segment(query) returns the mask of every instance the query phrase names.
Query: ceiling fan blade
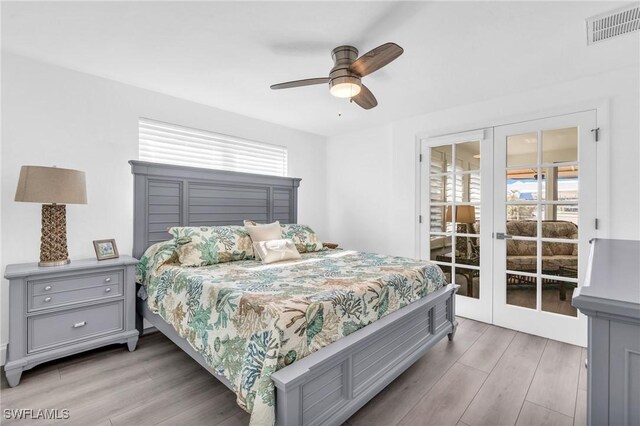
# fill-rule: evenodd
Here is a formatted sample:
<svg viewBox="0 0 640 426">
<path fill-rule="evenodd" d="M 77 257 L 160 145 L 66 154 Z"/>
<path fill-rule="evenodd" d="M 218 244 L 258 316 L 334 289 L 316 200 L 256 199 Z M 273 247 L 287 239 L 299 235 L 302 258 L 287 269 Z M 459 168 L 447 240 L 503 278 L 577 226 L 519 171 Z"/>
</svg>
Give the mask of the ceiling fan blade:
<svg viewBox="0 0 640 426">
<path fill-rule="evenodd" d="M 363 55 L 351 64 L 350 70 L 362 77 L 372 73 L 377 70 L 385 66 L 400 56 L 404 51 L 399 45 L 389 42 L 377 47 Z"/>
<path fill-rule="evenodd" d="M 269 87 L 273 90 L 292 88 L 312 85 L 323 84 L 327 84 L 331 80 L 327 77 L 328 78 L 315 78 L 292 81 L 272 85 Z"/>
<path fill-rule="evenodd" d="M 368 110 L 377 107 L 378 103 L 375 97 L 369 89 L 365 85 L 361 85 L 361 90 L 359 94 L 351 99 L 358 104 L 361 108 Z"/>
</svg>

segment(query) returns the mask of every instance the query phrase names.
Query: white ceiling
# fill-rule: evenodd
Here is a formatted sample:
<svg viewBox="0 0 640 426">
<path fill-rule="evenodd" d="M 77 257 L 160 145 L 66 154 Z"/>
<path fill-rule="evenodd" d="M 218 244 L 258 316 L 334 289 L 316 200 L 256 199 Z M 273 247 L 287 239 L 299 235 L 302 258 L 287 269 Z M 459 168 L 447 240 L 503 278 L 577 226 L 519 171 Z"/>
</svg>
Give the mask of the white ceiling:
<svg viewBox="0 0 640 426">
<path fill-rule="evenodd" d="M 430 112 L 540 87 L 639 63 L 639 33 L 587 47 L 584 18 L 624 5 L 610 2 L 281 2 L 257 2 L 2 2 L 2 47 L 7 51 L 269 121 L 319 134 L 332 135 L 386 123 L 404 117 Z M 271 92 L 268 85 L 289 80 L 326 76 L 332 65 L 330 49 L 341 44 L 354 44 L 362 53 L 390 40 L 403 46 L 405 54 L 384 69 L 364 79 L 378 99 L 379 107 L 368 111 L 331 96 L 324 85 Z"/>
</svg>

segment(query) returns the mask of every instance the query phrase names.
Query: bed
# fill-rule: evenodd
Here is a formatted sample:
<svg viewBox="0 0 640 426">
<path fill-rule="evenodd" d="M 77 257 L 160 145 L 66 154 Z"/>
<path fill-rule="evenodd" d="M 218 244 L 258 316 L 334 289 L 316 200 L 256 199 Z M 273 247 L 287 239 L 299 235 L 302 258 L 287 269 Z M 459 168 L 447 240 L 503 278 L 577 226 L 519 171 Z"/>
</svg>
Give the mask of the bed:
<svg viewBox="0 0 640 426">
<path fill-rule="evenodd" d="M 435 265 L 409 259 L 339 250 L 328 250 L 305 254 L 298 260 L 263 266 L 253 259 L 188 269 L 172 260 L 154 263 L 146 249 L 161 246 L 169 237 L 165 230 L 172 226 L 240 225 L 243 220 L 296 222 L 299 179 L 256 175 L 131 161 L 134 178 L 134 255 L 142 260 L 138 303 L 138 329 L 142 332 L 142 318 L 146 319 L 238 395 L 239 404 L 252 413 L 251 424 L 308 425 L 342 423 L 446 335 L 452 340 L 456 329 L 454 299 L 456 286 L 444 282 L 442 271 Z"/>
</svg>

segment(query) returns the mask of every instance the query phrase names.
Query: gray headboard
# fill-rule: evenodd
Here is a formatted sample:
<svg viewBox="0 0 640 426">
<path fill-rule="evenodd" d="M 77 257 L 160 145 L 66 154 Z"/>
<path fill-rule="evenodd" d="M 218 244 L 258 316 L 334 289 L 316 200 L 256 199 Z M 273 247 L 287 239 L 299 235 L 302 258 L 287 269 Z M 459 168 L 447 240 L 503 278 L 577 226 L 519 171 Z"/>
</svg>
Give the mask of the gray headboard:
<svg viewBox="0 0 640 426">
<path fill-rule="evenodd" d="M 173 226 L 242 225 L 244 219 L 266 222 L 278 220 L 282 223 L 297 223 L 297 192 L 301 179 L 297 178 L 281 177 L 171 165 L 130 160 L 134 179 L 134 230 L 133 255 L 138 259 L 151 244 L 171 238 L 166 229 Z"/>
</svg>

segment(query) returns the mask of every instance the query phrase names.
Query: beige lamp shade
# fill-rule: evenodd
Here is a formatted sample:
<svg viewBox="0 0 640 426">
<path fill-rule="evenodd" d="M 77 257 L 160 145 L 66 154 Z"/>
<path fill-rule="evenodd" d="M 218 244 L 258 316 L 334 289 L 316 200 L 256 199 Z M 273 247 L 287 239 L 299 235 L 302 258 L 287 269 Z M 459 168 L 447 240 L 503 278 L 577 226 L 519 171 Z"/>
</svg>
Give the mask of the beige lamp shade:
<svg viewBox="0 0 640 426">
<path fill-rule="evenodd" d="M 15 197 L 15 201 L 26 202 L 66 204 L 87 204 L 85 177 L 85 173 L 81 171 L 76 170 L 52 167 L 30 166 L 22 166 Z"/>
<path fill-rule="evenodd" d="M 456 206 L 456 223 L 465 223 L 470 224 L 475 223 L 475 206 Z M 452 207 L 448 205 L 446 212 L 445 218 L 446 222 L 452 222 Z"/>
</svg>

